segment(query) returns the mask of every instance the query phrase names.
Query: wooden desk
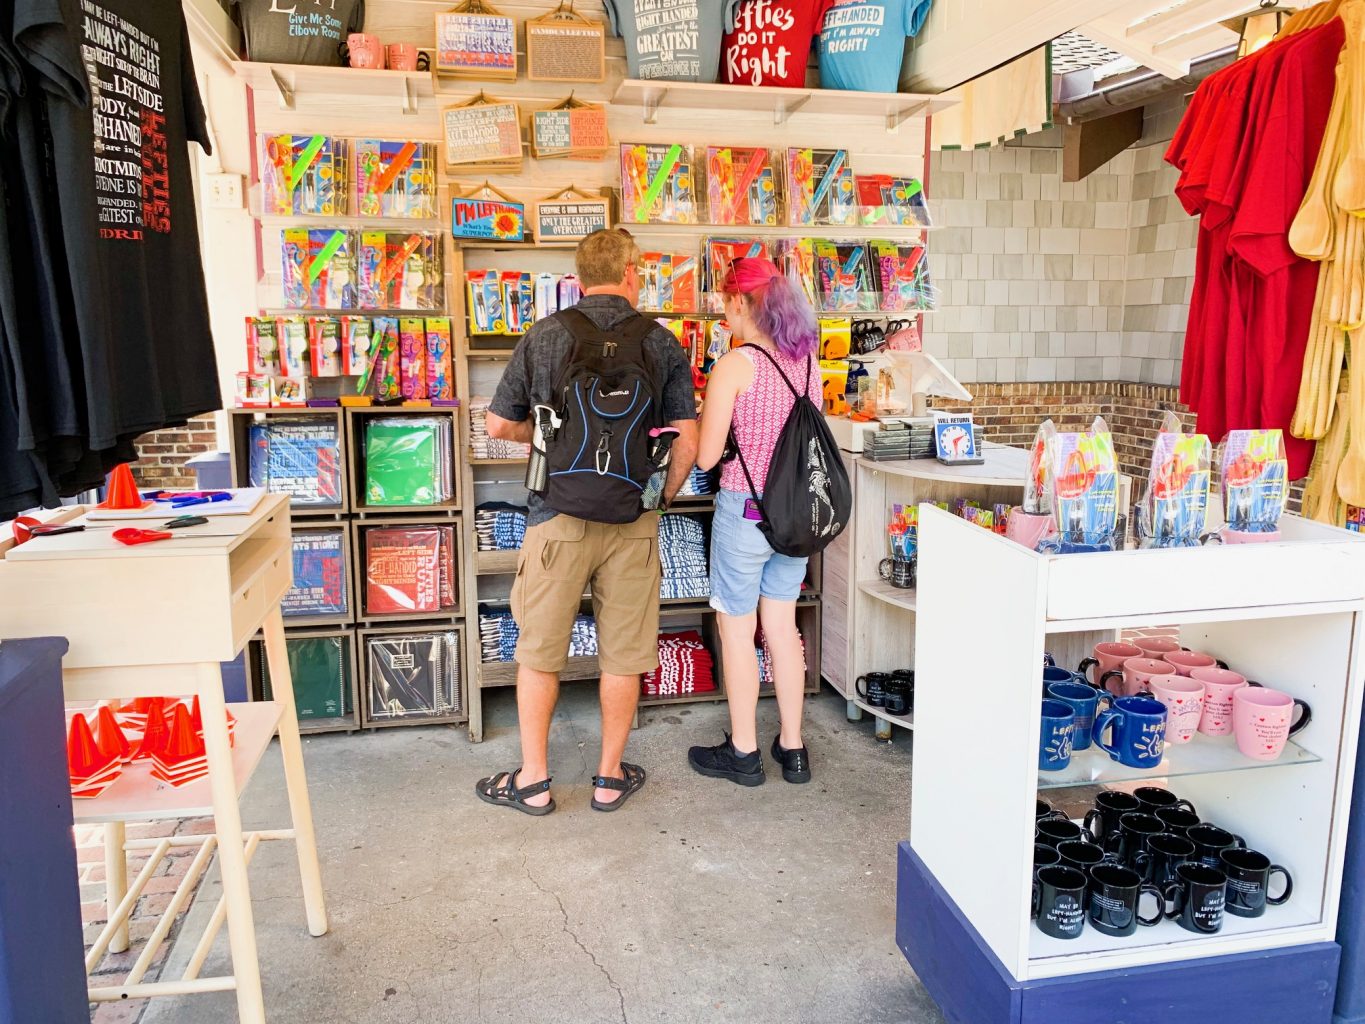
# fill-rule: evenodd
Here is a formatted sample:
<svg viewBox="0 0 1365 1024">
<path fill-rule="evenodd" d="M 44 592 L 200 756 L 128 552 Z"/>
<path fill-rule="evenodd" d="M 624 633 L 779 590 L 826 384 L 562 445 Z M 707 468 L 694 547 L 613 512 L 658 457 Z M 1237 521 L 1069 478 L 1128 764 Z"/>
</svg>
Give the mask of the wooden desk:
<svg viewBox="0 0 1365 1024">
<path fill-rule="evenodd" d="M 36 538 L 21 546 L 0 538 L 0 638 L 64 635 L 71 645 L 62 667 L 67 701 L 115 700 L 151 696 L 199 696 L 209 771 L 206 778 L 177 789 L 155 781 L 143 764 L 132 764 L 100 798 L 76 801 L 76 822 L 105 822 L 108 922 L 86 957 L 87 972 L 108 952 L 128 947 L 127 921 L 144 886 L 173 846 L 199 846 L 186 878 L 123 985 L 89 988 L 91 1001 L 235 990 L 242 1023 L 263 1024 L 265 1016 L 246 865 L 261 840 L 295 840 L 309 932 L 316 937 L 327 933 L 327 922 L 280 607 L 292 575 L 288 500 L 284 495 L 267 495 L 250 515 L 212 517 L 206 525 L 176 530 L 173 539 L 129 547 L 112 540 L 113 529 L 125 526 L 156 527 L 159 522 L 88 521 L 80 507 L 59 510 L 48 521 L 87 523 L 85 532 Z M 141 981 L 216 847 L 225 891 L 185 975 L 179 981 Z M 270 741 L 278 733 L 293 828 L 243 834 L 237 799 Z M 219 663 L 234 659 L 258 629 L 262 631 L 276 700 L 234 707 L 236 748 L 230 745 Z M 212 813 L 216 823 L 213 835 L 127 841 L 124 823 Z M 233 975 L 215 978 L 197 976 L 223 920 L 227 920 Z M 130 887 L 127 877 L 127 851 L 150 849 L 150 860 Z"/>
</svg>

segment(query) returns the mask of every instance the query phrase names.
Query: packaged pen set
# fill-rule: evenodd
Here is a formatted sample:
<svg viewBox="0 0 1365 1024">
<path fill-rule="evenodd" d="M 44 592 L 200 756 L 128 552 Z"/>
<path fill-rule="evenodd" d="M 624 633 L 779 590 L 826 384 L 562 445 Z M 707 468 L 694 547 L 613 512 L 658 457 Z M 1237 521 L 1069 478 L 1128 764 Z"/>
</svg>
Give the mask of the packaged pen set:
<svg viewBox="0 0 1365 1024">
<path fill-rule="evenodd" d="M 437 218 L 437 148 L 436 143 L 372 139 L 353 139 L 316 134 L 312 135 L 259 135 L 258 161 L 264 214 L 274 216 L 348 216 L 424 219 Z"/>
<path fill-rule="evenodd" d="M 576 304 L 583 295 L 577 277 L 571 274 L 560 275 L 549 273 L 490 268 L 466 271 L 465 282 L 468 332 L 472 335 L 496 335 L 520 337 L 537 321 Z"/>
<path fill-rule="evenodd" d="M 353 231 L 341 228 L 287 228 L 281 234 L 283 302 L 287 308 L 341 310 L 364 309 L 440 309 L 444 305 L 443 238 L 435 232 L 411 231 Z"/>
<path fill-rule="evenodd" d="M 767 148 L 719 147 L 712 146 L 706 149 L 707 216 L 710 223 L 720 225 L 776 226 L 779 222 L 777 178 L 778 171 L 771 153 Z"/>
<path fill-rule="evenodd" d="M 1027 485 L 1032 494 L 1026 493 L 1025 508 L 1050 508 L 1057 532 L 1039 549 L 1063 553 L 1076 553 L 1114 550 L 1118 512 L 1117 502 L 1119 476 L 1112 434 L 1102 417 L 1096 417 L 1089 431 L 1069 433 L 1058 432 L 1050 419 L 1041 424 L 1034 448 L 1037 477 Z"/>
<path fill-rule="evenodd" d="M 621 144 L 620 161 L 622 196 L 622 220 L 626 223 L 695 223 L 699 222 L 694 154 L 691 146 L 679 144 Z"/>
<path fill-rule="evenodd" d="M 1282 431 L 1278 429 L 1230 431 L 1223 443 L 1220 460 L 1222 492 L 1226 525 L 1233 535 L 1275 535 L 1288 499 L 1288 470 Z"/>
<path fill-rule="evenodd" d="M 453 337 L 451 320 L 445 317 L 379 317 L 374 319 L 370 341 L 371 356 L 357 383 L 357 392 L 381 402 L 414 401 L 454 404 Z"/>
<path fill-rule="evenodd" d="M 1212 451 L 1208 436 L 1200 434 L 1183 434 L 1179 418 L 1167 411 L 1153 445 L 1146 488 L 1138 507 L 1136 529 L 1140 547 L 1198 547 L 1204 534 L 1211 486 Z"/>
</svg>

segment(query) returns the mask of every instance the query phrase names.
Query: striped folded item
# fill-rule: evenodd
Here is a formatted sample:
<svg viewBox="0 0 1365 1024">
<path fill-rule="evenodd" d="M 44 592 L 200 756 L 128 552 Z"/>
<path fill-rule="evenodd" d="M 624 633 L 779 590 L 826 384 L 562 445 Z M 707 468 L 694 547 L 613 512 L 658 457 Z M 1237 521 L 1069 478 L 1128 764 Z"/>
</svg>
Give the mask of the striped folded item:
<svg viewBox="0 0 1365 1024">
<path fill-rule="evenodd" d="M 658 644 L 659 668 L 642 677 L 642 692 L 645 697 L 681 696 L 691 694 L 712 692 L 717 689 L 714 677 L 714 661 L 699 632 L 690 630 L 681 632 L 660 634 Z"/>
</svg>

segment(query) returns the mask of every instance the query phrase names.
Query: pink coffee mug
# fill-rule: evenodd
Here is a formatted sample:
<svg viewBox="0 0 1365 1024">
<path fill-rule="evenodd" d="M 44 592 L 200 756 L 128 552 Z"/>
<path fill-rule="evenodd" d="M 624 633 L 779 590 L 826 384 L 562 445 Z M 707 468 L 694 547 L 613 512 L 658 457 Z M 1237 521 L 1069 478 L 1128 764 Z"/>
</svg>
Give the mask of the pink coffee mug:
<svg viewBox="0 0 1365 1024">
<path fill-rule="evenodd" d="M 1113 692 L 1109 682 L 1111 678 L 1117 682 L 1121 680 L 1121 696 L 1136 696 L 1145 690 L 1150 690 L 1152 681 L 1163 676 L 1176 676 L 1175 667 L 1163 661 L 1148 657 L 1134 657 L 1124 660 L 1122 670 L 1112 670 L 1103 674 L 1100 680 L 1100 686 Z"/>
<path fill-rule="evenodd" d="M 1158 638 L 1138 638 L 1133 640 L 1133 645 L 1141 649 L 1146 656 L 1155 659 L 1162 659 L 1166 654 L 1181 651 L 1181 646 L 1177 641 L 1167 638 L 1156 637 Z"/>
<path fill-rule="evenodd" d="M 1194 669 L 1190 674 L 1191 678 L 1205 684 L 1204 705 L 1198 731 L 1211 736 L 1224 736 L 1233 733 L 1233 699 L 1236 692 L 1253 684 L 1243 676 L 1230 670 L 1215 667 Z"/>
<path fill-rule="evenodd" d="M 1287 739 L 1308 725 L 1311 720 L 1311 707 L 1305 702 L 1294 698 L 1287 693 L 1269 688 L 1247 686 L 1238 689 L 1233 695 L 1233 724 L 1237 745 L 1242 754 L 1250 758 L 1267 761 L 1277 759 L 1284 750 Z M 1295 722 L 1295 707 L 1302 708 L 1302 713 Z"/>
<path fill-rule="evenodd" d="M 1184 676 L 1175 674 L 1152 677 L 1150 687 L 1155 698 L 1167 707 L 1166 742 L 1180 744 L 1189 742 L 1197 730 L 1201 718 L 1205 688 L 1203 683 Z"/>
<path fill-rule="evenodd" d="M 346 36 L 350 67 L 360 69 L 381 69 L 385 68 L 384 48 L 378 36 L 361 33 L 353 33 Z"/>
<path fill-rule="evenodd" d="M 1227 669 L 1227 664 L 1207 654 L 1195 651 L 1179 650 L 1162 655 L 1162 659 L 1174 666 L 1179 674 L 1188 677 L 1195 669 L 1216 667 Z"/>
<path fill-rule="evenodd" d="M 1220 533 L 1220 540 L 1225 544 L 1269 543 L 1281 541 L 1281 533 L 1278 529 L 1263 533 L 1257 533 L 1235 530 L 1229 526 L 1225 526 Z"/>
<path fill-rule="evenodd" d="M 1094 686 L 1102 687 L 1101 679 L 1105 674 L 1122 668 L 1123 664 L 1127 659 L 1142 656 L 1142 651 L 1131 644 L 1120 642 L 1104 642 L 1095 645 L 1093 649 L 1093 657 L 1083 659 L 1078 666 L 1078 673 Z M 1087 672 L 1092 667 L 1097 668 L 1092 677 L 1088 677 Z M 1121 693 L 1115 692 L 1114 696 L 1121 696 Z"/>
<path fill-rule="evenodd" d="M 414 71 L 418 69 L 419 48 L 413 44 L 398 43 L 387 45 L 387 59 L 388 67 L 393 70 Z"/>
<path fill-rule="evenodd" d="M 1020 544 L 1030 550 L 1036 550 L 1042 541 L 1055 532 L 1054 520 L 1050 513 L 1029 513 L 1017 507 L 1010 510 L 1006 524 L 1006 537 Z"/>
</svg>

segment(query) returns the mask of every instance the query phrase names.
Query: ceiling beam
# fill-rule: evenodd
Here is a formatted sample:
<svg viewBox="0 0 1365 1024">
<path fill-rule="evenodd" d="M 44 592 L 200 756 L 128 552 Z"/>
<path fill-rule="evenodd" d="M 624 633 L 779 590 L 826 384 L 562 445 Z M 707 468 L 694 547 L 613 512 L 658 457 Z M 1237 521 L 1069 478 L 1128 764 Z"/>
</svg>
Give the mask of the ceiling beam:
<svg viewBox="0 0 1365 1024">
<path fill-rule="evenodd" d="M 1170 79 L 1182 78 L 1189 73 L 1189 58 L 1182 59 L 1172 55 L 1154 54 L 1151 49 L 1138 43 L 1126 35 L 1125 26 L 1114 17 L 1089 22 L 1079 27 L 1077 31 L 1096 42 L 1128 57 Z"/>
<path fill-rule="evenodd" d="M 1223 20 L 1244 14 L 1256 7 L 1256 0 L 1187 0 L 1183 4 L 1130 25 L 1126 32 L 1129 37 L 1152 46 L 1174 38 L 1214 25 Z"/>
</svg>

